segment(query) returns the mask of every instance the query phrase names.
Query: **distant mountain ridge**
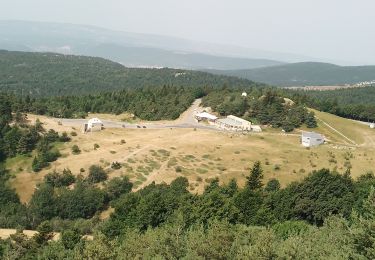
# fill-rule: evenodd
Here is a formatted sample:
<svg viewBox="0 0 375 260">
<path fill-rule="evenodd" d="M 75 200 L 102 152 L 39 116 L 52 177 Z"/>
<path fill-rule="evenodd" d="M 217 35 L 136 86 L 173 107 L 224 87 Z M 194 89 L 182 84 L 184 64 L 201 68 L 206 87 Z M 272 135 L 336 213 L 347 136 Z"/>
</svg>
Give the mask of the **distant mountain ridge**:
<svg viewBox="0 0 375 260">
<path fill-rule="evenodd" d="M 128 68 L 118 63 L 101 58 L 82 56 L 67 55 L 52 53 L 0 51 L 0 91 L 24 96 L 29 95 L 34 97 L 59 96 L 89 94 L 127 89 L 137 89 L 147 87 L 160 87 L 165 85 L 187 87 L 222 87 L 226 85 L 229 87 L 236 87 L 263 86 L 259 84 L 244 79 L 240 79 L 236 77 L 217 75 L 199 71 L 166 68 L 160 69 L 132 68 Z"/>
<path fill-rule="evenodd" d="M 140 67 L 165 67 L 191 69 L 246 69 L 277 65 L 286 63 L 271 59 L 240 57 L 231 56 L 220 54 L 220 46 L 198 43 L 188 40 L 165 36 L 114 31 L 92 26 L 53 23 L 35 22 L 11 21 L 0 21 L 0 49 L 15 51 L 29 51 L 54 52 L 67 54 L 95 56 L 104 58 L 124 64 L 125 66 Z"/>
<path fill-rule="evenodd" d="M 359 82 L 375 80 L 375 66 L 340 66 L 328 63 L 310 62 L 303 62 L 299 63 L 285 64 L 283 65 L 245 70 L 206 70 L 212 73 L 224 75 L 229 75 L 277 86 L 296 86 L 335 85 L 354 84 Z"/>
</svg>

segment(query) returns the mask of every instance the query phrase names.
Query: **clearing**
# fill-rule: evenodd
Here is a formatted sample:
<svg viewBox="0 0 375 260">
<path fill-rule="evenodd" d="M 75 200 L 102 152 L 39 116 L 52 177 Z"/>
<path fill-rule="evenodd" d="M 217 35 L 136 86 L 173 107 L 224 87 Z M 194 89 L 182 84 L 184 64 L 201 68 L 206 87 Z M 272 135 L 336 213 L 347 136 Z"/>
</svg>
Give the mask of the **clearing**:
<svg viewBox="0 0 375 260">
<path fill-rule="evenodd" d="M 319 127 L 313 131 L 323 133 L 331 142 L 316 148 L 306 149 L 300 145 L 299 131 L 289 134 L 283 134 L 278 130 L 266 128 L 262 133 L 241 134 L 190 128 L 132 129 L 114 128 L 92 133 L 83 134 L 75 127 L 64 125 L 59 125 L 55 119 L 42 116 L 29 115 L 29 120 L 34 121 L 38 118 L 43 122 L 46 129 L 52 128 L 59 132 L 65 131 L 69 133 L 73 131 L 77 132 L 77 136 L 73 137 L 71 142 L 60 145 L 61 157 L 48 168 L 36 174 L 31 171 L 31 157 L 16 157 L 7 161 L 7 167 L 11 169 L 13 177 L 10 181 L 23 202 L 27 202 L 31 197 L 37 184 L 41 182 L 46 174 L 54 170 L 60 171 L 65 168 L 71 169 L 74 174 L 79 174 L 81 168 L 85 169 L 83 176 L 87 174 L 89 167 L 94 164 L 100 165 L 108 169 L 110 178 L 122 175 L 128 175 L 135 185 L 134 190 L 138 189 L 152 182 L 169 182 L 179 176 L 184 176 L 188 178 L 190 183 L 189 189 L 193 192 L 202 192 L 205 186 L 213 178 L 217 177 L 224 183 L 235 177 L 240 185 L 244 184 L 245 178 L 249 173 L 249 169 L 256 160 L 261 160 L 264 170 L 265 182 L 271 178 L 277 178 L 283 186 L 293 181 L 299 180 L 313 170 L 325 167 L 343 172 L 348 166 L 352 166 L 352 176 L 356 177 L 374 169 L 375 148 L 374 150 L 375 131 L 360 123 L 316 111 L 317 117 L 332 126 L 338 131 L 333 130 L 319 121 Z M 83 152 L 78 155 L 71 154 L 71 148 L 75 143 Z M 123 166 L 118 171 L 110 168 L 111 163 L 117 161 Z M 346 136 L 355 141 L 357 145 L 350 144 L 341 134 Z M 95 150 L 93 145 L 98 144 L 99 148 Z"/>
</svg>

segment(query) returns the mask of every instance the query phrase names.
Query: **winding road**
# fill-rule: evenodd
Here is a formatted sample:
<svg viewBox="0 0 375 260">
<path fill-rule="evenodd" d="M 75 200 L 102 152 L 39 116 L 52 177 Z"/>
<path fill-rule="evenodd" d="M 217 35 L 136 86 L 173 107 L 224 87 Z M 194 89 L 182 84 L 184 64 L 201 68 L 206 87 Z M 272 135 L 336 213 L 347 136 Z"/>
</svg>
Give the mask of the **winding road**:
<svg viewBox="0 0 375 260">
<path fill-rule="evenodd" d="M 102 120 L 103 124 L 105 128 L 124 128 L 132 129 L 143 128 L 154 129 L 177 128 L 195 128 L 213 130 L 221 131 L 216 127 L 208 125 L 200 124 L 195 120 L 194 115 L 200 106 L 201 102 L 201 99 L 196 99 L 193 103 L 179 118 L 173 121 L 161 122 L 131 123 L 116 121 L 106 120 Z M 54 120 L 61 122 L 63 124 L 61 125 L 78 127 L 84 125 L 82 124 L 87 123 L 87 119 L 69 119 L 65 118 L 61 119 L 59 118 Z"/>
</svg>

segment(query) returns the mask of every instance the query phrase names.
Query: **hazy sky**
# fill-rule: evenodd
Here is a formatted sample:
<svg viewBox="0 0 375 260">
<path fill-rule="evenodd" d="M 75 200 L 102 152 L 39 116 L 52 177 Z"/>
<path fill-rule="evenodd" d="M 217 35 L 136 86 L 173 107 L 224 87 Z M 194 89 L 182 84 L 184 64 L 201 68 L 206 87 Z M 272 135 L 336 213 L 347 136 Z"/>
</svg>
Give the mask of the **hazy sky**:
<svg viewBox="0 0 375 260">
<path fill-rule="evenodd" d="M 301 54 L 314 57 L 362 63 L 370 63 L 375 64 L 375 0 L 216 0 L 187 0 L 183 1 L 175 0 L 74 0 L 0 0 L 0 19 L 34 20 L 95 25 L 117 30 L 168 35 L 209 42 L 232 44 L 252 48 Z"/>
</svg>

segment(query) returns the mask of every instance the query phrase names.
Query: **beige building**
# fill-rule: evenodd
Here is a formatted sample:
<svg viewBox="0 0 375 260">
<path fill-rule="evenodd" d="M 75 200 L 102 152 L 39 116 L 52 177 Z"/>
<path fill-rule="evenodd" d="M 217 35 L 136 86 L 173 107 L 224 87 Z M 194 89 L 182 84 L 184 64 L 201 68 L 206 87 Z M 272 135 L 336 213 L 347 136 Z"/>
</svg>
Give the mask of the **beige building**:
<svg viewBox="0 0 375 260">
<path fill-rule="evenodd" d="M 238 117 L 231 115 L 227 116 L 227 118 L 219 119 L 218 118 L 215 122 L 218 127 L 222 129 L 234 131 L 251 131 L 251 122 L 248 121 Z"/>
</svg>

